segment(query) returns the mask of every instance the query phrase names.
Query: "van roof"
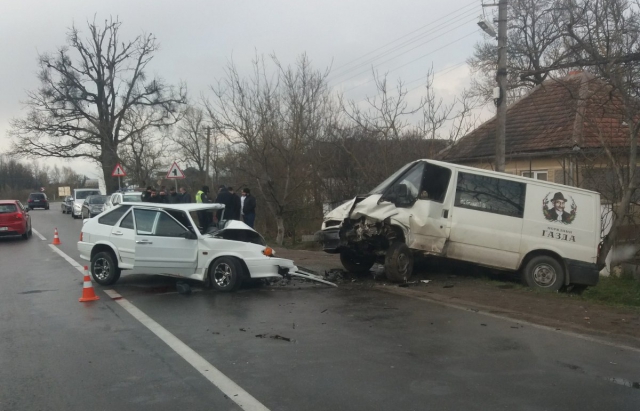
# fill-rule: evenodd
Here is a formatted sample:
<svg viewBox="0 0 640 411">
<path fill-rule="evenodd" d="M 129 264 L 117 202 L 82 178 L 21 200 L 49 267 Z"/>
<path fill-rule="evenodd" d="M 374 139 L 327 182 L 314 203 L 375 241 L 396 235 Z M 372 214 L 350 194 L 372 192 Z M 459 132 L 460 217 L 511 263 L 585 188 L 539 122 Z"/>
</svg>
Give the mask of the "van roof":
<svg viewBox="0 0 640 411">
<path fill-rule="evenodd" d="M 559 190 L 568 188 L 572 190 L 582 192 L 586 194 L 594 194 L 601 195 L 598 192 L 581 188 L 540 180 L 536 180 L 531 178 L 505 173 L 473 167 L 460 165 L 453 163 L 428 159 L 418 160 L 419 161 L 425 161 L 429 163 L 445 167 L 449 167 L 474 173 L 479 173 L 497 177 L 510 180 L 522 182 L 528 184 L 532 184 L 557 187 Z"/>
</svg>

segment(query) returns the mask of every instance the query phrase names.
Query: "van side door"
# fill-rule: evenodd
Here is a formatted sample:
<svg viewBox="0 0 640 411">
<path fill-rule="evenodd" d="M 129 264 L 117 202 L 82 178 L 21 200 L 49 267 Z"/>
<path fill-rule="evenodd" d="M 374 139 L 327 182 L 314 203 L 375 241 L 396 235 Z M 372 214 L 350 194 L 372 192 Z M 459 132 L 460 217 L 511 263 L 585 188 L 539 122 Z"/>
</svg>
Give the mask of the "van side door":
<svg viewBox="0 0 640 411">
<path fill-rule="evenodd" d="M 451 215 L 451 231 L 446 256 L 452 258 L 504 269 L 517 269 L 519 259 L 526 191 L 525 183 L 473 173 L 458 171 L 457 176 L 454 206 Z"/>
</svg>

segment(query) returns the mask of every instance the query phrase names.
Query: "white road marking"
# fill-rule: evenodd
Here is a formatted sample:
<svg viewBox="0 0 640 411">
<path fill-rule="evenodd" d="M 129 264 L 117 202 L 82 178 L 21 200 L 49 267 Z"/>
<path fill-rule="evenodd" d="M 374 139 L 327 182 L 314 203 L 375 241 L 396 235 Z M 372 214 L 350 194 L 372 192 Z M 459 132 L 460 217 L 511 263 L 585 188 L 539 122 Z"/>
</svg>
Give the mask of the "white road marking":
<svg viewBox="0 0 640 411">
<path fill-rule="evenodd" d="M 72 258 L 62 251 L 57 247 L 49 243 L 49 247 L 55 252 L 65 259 L 71 265 L 75 268 L 82 273 L 84 273 L 84 266 L 81 265 Z"/>
<path fill-rule="evenodd" d="M 518 324 L 523 324 L 531 327 L 553 332 L 580 339 L 616 348 L 628 350 L 633 352 L 640 353 L 640 348 L 617 343 L 582 334 L 575 332 L 557 329 L 557 327 L 552 327 L 534 323 L 524 320 L 478 310 L 478 311 L 471 311 L 477 314 Z M 426 296 L 421 296 L 395 292 L 395 290 L 387 288 L 380 288 L 381 291 L 408 297 L 419 300 L 467 312 L 467 314 L 470 310 L 469 307 L 443 302 Z"/>
<path fill-rule="evenodd" d="M 229 398 L 245 410 L 256 410 L 269 411 L 266 407 L 257 400 L 202 357 L 167 330 L 113 290 L 105 290 L 105 293 L 113 299 L 123 308 L 164 342 L 191 365 Z"/>
<path fill-rule="evenodd" d="M 32 228 L 32 232 L 36 234 L 36 236 L 40 238 L 41 240 L 46 241 L 47 239 L 41 234 L 36 230 Z"/>
<path fill-rule="evenodd" d="M 152 332 L 199 372 L 208 380 L 228 397 L 243 409 L 253 411 L 268 411 L 270 410 L 266 407 L 184 343 L 163 327 L 113 290 L 104 290 L 104 292 L 129 313 Z M 52 250 L 62 257 L 81 273 L 84 273 L 84 267 L 57 247 L 49 243 Z"/>
</svg>

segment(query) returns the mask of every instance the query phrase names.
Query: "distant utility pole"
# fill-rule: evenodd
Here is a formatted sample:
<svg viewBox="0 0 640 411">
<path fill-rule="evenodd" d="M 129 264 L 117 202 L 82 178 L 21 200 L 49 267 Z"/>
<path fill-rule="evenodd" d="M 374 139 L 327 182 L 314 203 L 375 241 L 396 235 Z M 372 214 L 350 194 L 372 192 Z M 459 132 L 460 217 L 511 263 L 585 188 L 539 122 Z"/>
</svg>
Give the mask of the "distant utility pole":
<svg viewBox="0 0 640 411">
<path fill-rule="evenodd" d="M 211 127 L 208 126 L 207 129 L 206 151 L 206 156 L 205 160 L 206 166 L 206 172 L 205 185 L 208 184 L 210 167 L 209 168 L 210 158 L 210 143 L 211 131 Z"/>
<path fill-rule="evenodd" d="M 486 4 L 481 5 L 484 7 L 493 7 L 498 6 L 498 31 L 497 36 L 492 24 L 481 15 L 478 24 L 481 29 L 491 37 L 497 37 L 498 43 L 498 60 L 496 78 L 498 85 L 494 90 L 494 100 L 497 106 L 496 125 L 495 158 L 495 170 L 501 172 L 505 172 L 505 136 L 506 132 L 507 78 L 507 10 L 508 0 L 499 0 L 498 3 Z"/>
<path fill-rule="evenodd" d="M 497 129 L 496 127 L 495 165 L 496 171 L 505 172 L 505 145 L 506 123 L 507 100 L 506 96 L 507 92 L 507 0 L 499 0 L 498 5 L 499 10 L 498 15 L 498 65 L 496 77 L 499 89 L 499 94 L 497 108 Z"/>
</svg>

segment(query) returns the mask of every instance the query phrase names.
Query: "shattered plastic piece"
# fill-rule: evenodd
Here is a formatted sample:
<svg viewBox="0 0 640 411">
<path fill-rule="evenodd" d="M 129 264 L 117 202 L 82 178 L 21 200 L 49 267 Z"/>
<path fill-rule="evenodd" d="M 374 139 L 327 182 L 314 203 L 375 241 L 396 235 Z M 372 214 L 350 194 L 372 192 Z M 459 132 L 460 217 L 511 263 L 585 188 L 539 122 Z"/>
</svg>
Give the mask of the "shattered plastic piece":
<svg viewBox="0 0 640 411">
<path fill-rule="evenodd" d="M 244 328 L 240 328 L 239 330 L 244 332 L 248 331 Z"/>
<path fill-rule="evenodd" d="M 421 283 L 427 284 L 431 282 L 431 280 L 420 280 Z"/>
<path fill-rule="evenodd" d="M 270 338 L 289 342 L 293 341 L 290 338 L 281 336 L 276 334 L 277 335 L 274 335 L 270 336 Z"/>
<path fill-rule="evenodd" d="M 331 282 L 324 280 L 319 276 L 301 271 L 297 271 L 294 273 L 289 272 L 288 275 L 305 279 L 318 282 L 336 287 L 337 287 L 337 285 Z"/>
</svg>

